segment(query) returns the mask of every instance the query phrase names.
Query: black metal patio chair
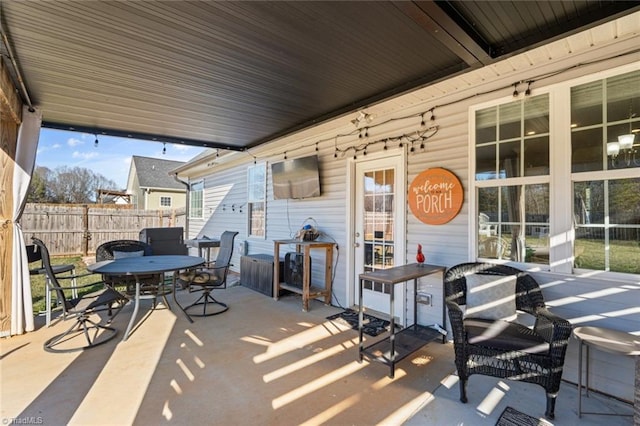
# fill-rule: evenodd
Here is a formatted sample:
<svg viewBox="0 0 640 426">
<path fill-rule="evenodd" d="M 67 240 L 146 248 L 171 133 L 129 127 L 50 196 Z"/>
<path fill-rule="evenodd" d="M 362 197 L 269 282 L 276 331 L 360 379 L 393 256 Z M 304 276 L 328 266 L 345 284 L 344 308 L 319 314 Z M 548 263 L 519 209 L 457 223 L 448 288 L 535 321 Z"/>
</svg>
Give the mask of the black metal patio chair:
<svg viewBox="0 0 640 426">
<path fill-rule="evenodd" d="M 45 286 L 45 319 L 47 328 L 51 325 L 52 310 L 59 309 L 60 302 L 56 297 L 56 292 L 50 289 L 49 281 L 42 260 L 41 250 L 36 244 L 26 245 L 27 258 L 30 265 L 29 273 L 33 276 L 38 275 L 44 275 L 47 282 Z M 58 264 L 52 266 L 53 273 L 61 277 L 61 274 L 75 275 L 76 273 L 74 264 Z M 77 284 L 75 278 L 71 278 L 71 286 L 75 286 Z M 72 296 L 77 298 L 77 292 L 73 291 Z M 37 266 L 31 266 L 31 264 L 37 264 Z"/>
<path fill-rule="evenodd" d="M 103 344 L 116 336 L 117 330 L 109 325 L 115 316 L 110 316 L 105 325 L 102 324 L 103 319 L 99 317 L 98 313 L 105 310 L 110 310 L 114 303 L 120 304 L 118 313 L 126 301 L 124 296 L 111 288 L 105 286 L 101 280 L 87 284 L 71 286 L 61 286 L 60 280 L 71 279 L 94 275 L 100 277 L 96 274 L 85 274 L 59 277 L 54 271 L 46 245 L 39 239 L 35 237 L 31 239 L 41 252 L 42 262 L 47 278 L 47 284 L 50 290 L 55 291 L 61 307 L 63 320 L 74 319 L 74 324 L 64 332 L 49 339 L 44 343 L 44 349 L 49 352 L 71 352 L 86 349 Z M 67 297 L 66 293 L 90 288 L 100 285 L 100 289 L 77 297 Z"/>
<path fill-rule="evenodd" d="M 210 316 L 219 314 L 228 310 L 228 305 L 215 299 L 211 294 L 214 289 L 226 289 L 227 278 L 233 251 L 234 241 L 238 232 L 232 231 L 224 231 L 220 238 L 220 244 L 217 256 L 215 261 L 207 264 L 202 268 L 196 268 L 180 273 L 177 278 L 176 282 L 192 291 L 203 291 L 203 293 L 196 301 L 184 308 L 185 312 L 191 308 L 198 306 L 202 306 L 203 311 L 187 315 L 198 316 Z M 213 310 L 207 310 L 212 306 L 218 308 Z"/>
</svg>

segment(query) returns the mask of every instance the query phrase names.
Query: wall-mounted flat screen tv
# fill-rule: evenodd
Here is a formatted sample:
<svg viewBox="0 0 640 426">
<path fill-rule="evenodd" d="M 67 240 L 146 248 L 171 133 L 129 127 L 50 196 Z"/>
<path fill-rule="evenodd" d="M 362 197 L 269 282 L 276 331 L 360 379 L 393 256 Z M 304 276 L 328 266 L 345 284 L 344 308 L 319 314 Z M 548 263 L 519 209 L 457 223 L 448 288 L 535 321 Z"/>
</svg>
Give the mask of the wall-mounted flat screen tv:
<svg viewBox="0 0 640 426">
<path fill-rule="evenodd" d="M 299 199 L 317 197 L 321 195 L 319 174 L 318 157 L 316 155 L 306 157 L 282 161 L 271 165 L 273 188 L 273 195 L 274 199 Z"/>
</svg>

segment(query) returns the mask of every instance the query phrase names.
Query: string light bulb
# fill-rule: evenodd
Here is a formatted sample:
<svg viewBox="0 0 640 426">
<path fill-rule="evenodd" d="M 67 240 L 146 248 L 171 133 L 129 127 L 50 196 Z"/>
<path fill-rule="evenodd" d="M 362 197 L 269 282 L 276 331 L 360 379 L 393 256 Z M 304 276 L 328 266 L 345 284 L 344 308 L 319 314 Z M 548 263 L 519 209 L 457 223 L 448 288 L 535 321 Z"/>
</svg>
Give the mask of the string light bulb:
<svg viewBox="0 0 640 426">
<path fill-rule="evenodd" d="M 517 84 L 519 83 L 514 83 L 514 90 L 512 96 L 515 97 L 513 98 L 518 97 L 519 93 L 517 89 Z"/>
<path fill-rule="evenodd" d="M 94 148 L 98 148 L 99 144 L 99 142 L 97 134 L 94 134 L 95 138 L 94 144 Z"/>
<path fill-rule="evenodd" d="M 165 155 L 166 153 L 166 143 L 163 143 L 163 147 L 162 154 Z"/>
</svg>

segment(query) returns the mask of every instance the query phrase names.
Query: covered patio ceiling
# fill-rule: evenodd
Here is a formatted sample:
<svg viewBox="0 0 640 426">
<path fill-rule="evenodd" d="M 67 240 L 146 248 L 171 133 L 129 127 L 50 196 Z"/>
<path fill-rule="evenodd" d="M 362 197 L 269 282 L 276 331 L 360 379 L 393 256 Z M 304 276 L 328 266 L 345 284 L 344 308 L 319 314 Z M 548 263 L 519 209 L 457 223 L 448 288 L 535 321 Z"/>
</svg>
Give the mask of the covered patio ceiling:
<svg viewBox="0 0 640 426">
<path fill-rule="evenodd" d="M 359 110 L 396 95 L 487 65 L 528 49 L 640 10 L 640 3 L 633 1 L 310 1 L 255 1 L 234 2 L 212 1 L 66 1 L 36 2 L 2 0 L 0 7 L 3 40 L 0 51 L 12 66 L 12 76 L 25 104 L 41 108 L 45 127 L 241 151 L 336 117 L 354 118 Z"/>
</svg>

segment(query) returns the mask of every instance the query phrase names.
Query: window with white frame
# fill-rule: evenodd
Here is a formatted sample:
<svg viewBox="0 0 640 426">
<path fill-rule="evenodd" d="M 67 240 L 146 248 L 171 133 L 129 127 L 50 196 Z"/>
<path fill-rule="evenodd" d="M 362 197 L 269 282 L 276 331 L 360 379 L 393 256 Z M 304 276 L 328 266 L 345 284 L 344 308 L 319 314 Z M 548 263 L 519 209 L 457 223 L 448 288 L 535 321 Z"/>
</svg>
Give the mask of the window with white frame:
<svg viewBox="0 0 640 426">
<path fill-rule="evenodd" d="M 550 172 L 549 145 L 549 95 L 545 94 L 476 111 L 475 120 L 476 125 L 475 154 L 476 163 L 475 172 L 477 193 L 478 217 L 477 249 L 479 257 L 549 264 L 548 230 L 549 226 L 549 176 Z"/>
<path fill-rule="evenodd" d="M 266 164 L 264 163 L 248 167 L 247 172 L 247 187 L 248 235 L 251 237 L 265 237 L 265 231 L 266 225 L 265 221 L 266 215 L 265 209 L 266 187 Z"/>
<path fill-rule="evenodd" d="M 203 180 L 191 183 L 190 187 L 189 196 L 189 218 L 199 219 L 203 218 L 204 184 Z"/>
<path fill-rule="evenodd" d="M 172 203 L 172 201 L 171 197 L 165 196 L 161 196 L 160 199 L 160 206 L 165 207 L 171 207 Z"/>
<path fill-rule="evenodd" d="M 475 237 L 477 258 L 500 259 L 545 265 L 551 270 L 556 265 L 567 264 L 580 269 L 640 274 L 640 190 L 640 136 L 640 71 L 635 70 L 589 81 L 586 77 L 578 83 L 569 82 L 550 88 L 546 93 L 474 110 L 471 117 L 475 127 L 474 141 L 476 228 Z M 557 234 L 556 248 L 549 240 Z M 564 240 L 571 248 L 561 248 Z"/>
<path fill-rule="evenodd" d="M 640 145 L 640 71 L 635 71 L 571 87 L 571 156 L 575 240 L 574 245 L 575 267 L 585 269 L 640 274 L 640 187 L 640 159 L 638 151 Z"/>
</svg>

